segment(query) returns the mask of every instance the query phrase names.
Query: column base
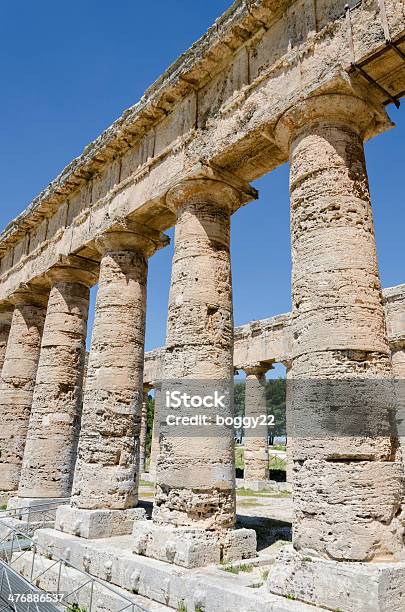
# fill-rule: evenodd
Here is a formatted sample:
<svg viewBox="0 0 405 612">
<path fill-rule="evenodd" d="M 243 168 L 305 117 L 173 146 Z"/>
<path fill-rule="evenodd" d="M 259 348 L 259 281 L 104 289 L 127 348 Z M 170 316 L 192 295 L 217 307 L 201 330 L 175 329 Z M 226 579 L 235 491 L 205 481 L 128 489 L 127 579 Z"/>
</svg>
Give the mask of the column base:
<svg viewBox="0 0 405 612">
<path fill-rule="evenodd" d="M 89 539 L 104 538 L 131 534 L 134 522 L 142 520 L 146 518 L 146 511 L 142 508 L 116 509 L 96 509 L 92 510 L 77 508 L 70 506 L 63 506 L 58 509 L 56 515 L 55 528 L 60 531 L 74 535 L 83 538 Z"/>
<path fill-rule="evenodd" d="M 133 533 L 133 553 L 188 568 L 202 567 L 207 565 L 251 558 L 256 556 L 256 534 L 254 530 L 242 528 L 215 532 L 187 527 L 178 527 L 156 524 L 151 521 L 141 521 L 134 524 Z"/>
<path fill-rule="evenodd" d="M 236 488 L 243 488 L 248 489 L 255 492 L 260 492 L 267 491 L 271 492 L 278 491 L 282 491 L 291 492 L 292 488 L 291 484 L 286 482 L 279 482 L 271 480 L 251 480 L 236 478 Z"/>
<path fill-rule="evenodd" d="M 274 594 L 294 599 L 323 608 L 348 612 L 402 612 L 405 608 L 405 562 L 380 563 L 340 562 L 327 560 L 316 557 L 305 556 L 295 550 L 288 544 L 279 554 L 276 562 L 270 571 L 267 584 L 269 591 Z"/>
</svg>

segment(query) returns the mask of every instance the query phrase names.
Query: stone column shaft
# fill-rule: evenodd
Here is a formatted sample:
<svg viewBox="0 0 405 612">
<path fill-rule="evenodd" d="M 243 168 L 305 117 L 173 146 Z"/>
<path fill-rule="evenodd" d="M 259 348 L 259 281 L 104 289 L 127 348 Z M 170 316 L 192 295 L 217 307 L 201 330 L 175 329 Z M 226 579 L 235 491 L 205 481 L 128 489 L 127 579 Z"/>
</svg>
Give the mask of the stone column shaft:
<svg viewBox="0 0 405 612">
<path fill-rule="evenodd" d="M 139 441 L 141 410 L 143 398 L 143 370 L 146 300 L 147 259 L 159 246 L 151 238 L 129 231 L 110 231 L 99 238 L 97 245 L 102 254 L 99 283 L 83 407 L 82 423 L 71 505 L 84 509 L 132 509 L 137 503 L 137 487 L 139 475 Z"/>
<path fill-rule="evenodd" d="M 152 431 L 151 442 L 150 456 L 149 467 L 149 474 L 156 478 L 156 470 L 157 462 L 160 450 L 159 435 L 160 437 L 160 414 L 161 390 L 161 383 L 156 383 L 154 386 L 155 393 L 154 400 L 154 414 Z"/>
<path fill-rule="evenodd" d="M 256 480 L 268 480 L 269 476 L 268 430 L 267 423 L 266 388 L 266 372 L 272 366 L 263 366 L 260 365 L 244 368 L 246 373 L 245 392 L 245 417 L 261 419 L 265 416 L 266 422 L 258 422 L 257 426 L 253 428 L 245 427 L 244 434 L 244 479 L 249 481 Z"/>
<path fill-rule="evenodd" d="M 49 298 L 33 399 L 18 496 L 22 498 L 61 498 L 70 497 L 80 425 L 88 310 L 89 304 L 89 287 L 96 282 L 97 276 L 93 271 L 67 265 L 54 267 L 48 274 L 52 286 Z"/>
<path fill-rule="evenodd" d="M 148 392 L 150 387 L 144 384 L 143 391 L 143 397 L 141 414 L 140 433 L 139 443 L 140 447 L 140 456 L 139 467 L 140 473 L 145 471 L 146 448 L 147 432 L 147 424 L 148 402 Z"/>
<path fill-rule="evenodd" d="M 207 179 L 191 179 L 174 188 L 167 196 L 168 205 L 176 212 L 175 242 L 169 303 L 166 346 L 163 371 L 164 385 L 179 385 L 187 392 L 198 395 L 211 394 L 217 385 L 233 385 L 233 322 L 230 250 L 230 213 L 241 205 L 238 191 L 225 182 Z M 154 522 L 161 525 L 186 526 L 210 530 L 219 530 L 233 526 L 235 522 L 234 428 L 178 427 L 174 430 L 166 426 L 160 429 L 160 452 L 157 465 L 156 490 L 153 518 Z M 230 402 L 223 411 L 228 417 L 234 413 Z M 210 414 L 215 418 L 215 408 Z"/>
<path fill-rule="evenodd" d="M 363 144 L 364 133 L 374 120 L 371 109 L 361 99 L 344 95 L 314 97 L 290 111 L 281 123 L 291 133 L 291 202 L 293 322 L 293 404 L 291 414 L 293 423 L 294 499 L 296 506 L 293 542 L 296 550 L 315 552 L 326 558 L 344 561 L 368 561 L 395 557 L 403 552 L 402 528 L 400 519 L 403 494 L 403 470 L 392 424 L 394 401 L 390 353 L 386 335 L 385 321 Z"/>
<path fill-rule="evenodd" d="M 39 356 L 46 309 L 47 296 L 31 291 L 20 290 L 11 298 L 15 305 L 4 360 L 0 388 L 0 420 L 2 425 L 0 429 L 0 491 L 17 491 L 19 483 L 23 456 L 27 433 Z"/>
</svg>

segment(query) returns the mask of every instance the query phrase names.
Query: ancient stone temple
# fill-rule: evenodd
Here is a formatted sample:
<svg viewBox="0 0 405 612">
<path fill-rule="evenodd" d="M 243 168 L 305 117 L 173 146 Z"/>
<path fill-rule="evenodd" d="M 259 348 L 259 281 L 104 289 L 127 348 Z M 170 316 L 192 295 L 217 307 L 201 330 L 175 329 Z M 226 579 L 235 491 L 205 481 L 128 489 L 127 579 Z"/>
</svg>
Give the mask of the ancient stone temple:
<svg viewBox="0 0 405 612">
<path fill-rule="evenodd" d="M 4 424 L 0 436 L 0 490 L 11 509 L 45 500 L 70 501 L 57 509 L 55 528 L 36 531 L 38 545 L 102 580 L 172 609 L 298 611 L 328 609 L 349 612 L 400 612 L 405 609 L 404 407 L 405 339 L 405 286 L 381 290 L 364 143 L 393 127 L 386 107 L 405 95 L 405 7 L 399 0 L 237 0 L 206 34 L 165 73 L 144 95 L 60 174 L 0 236 L 0 413 Z M 174 387 L 202 394 L 227 389 L 236 370 L 246 372 L 245 415 L 254 417 L 266 411 L 266 374 L 276 362 L 287 366 L 288 477 L 293 490 L 293 538 L 270 563 L 257 548 L 256 531 L 239 523 L 236 516 L 234 433 L 232 427 L 195 425 L 191 436 L 180 424 L 173 430 L 165 420 L 167 392 Z M 286 162 L 290 164 L 292 275 L 292 312 L 234 329 L 230 246 L 232 213 L 260 196 L 250 183 Z M 144 356 L 148 259 L 170 242 L 164 232 L 173 227 L 175 232 L 165 348 Z M 269 478 L 267 426 L 245 437 L 245 482 L 258 483 Z M 146 465 L 146 394 L 153 388 L 156 397 L 149 472 L 156 484 L 151 517 L 138 502 L 138 484 Z M 263 565 L 267 573 L 259 587 L 236 575 L 223 577 L 219 566 L 240 562 Z M 84 378 L 89 289 L 99 284 L 85 384 Z M 220 409 L 222 417 L 233 417 L 233 402 L 226 400 Z M 176 414 L 181 418 L 189 414 L 183 406 Z"/>
</svg>

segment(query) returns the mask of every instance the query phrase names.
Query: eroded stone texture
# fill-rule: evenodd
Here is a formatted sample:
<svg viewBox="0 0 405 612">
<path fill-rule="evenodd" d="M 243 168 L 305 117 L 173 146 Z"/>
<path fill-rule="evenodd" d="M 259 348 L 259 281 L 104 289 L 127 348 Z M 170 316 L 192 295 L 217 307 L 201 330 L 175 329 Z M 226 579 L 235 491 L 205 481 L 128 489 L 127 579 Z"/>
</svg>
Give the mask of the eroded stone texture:
<svg viewBox="0 0 405 612">
<path fill-rule="evenodd" d="M 259 419 L 256 426 L 251 428 L 245 426 L 244 433 L 244 479 L 249 481 L 252 480 L 267 480 L 269 476 L 268 434 L 267 419 L 266 394 L 266 373 L 270 366 L 261 366 L 259 365 L 245 368 L 246 375 L 245 400 L 245 416 L 254 419 Z"/>
<path fill-rule="evenodd" d="M 96 283 L 97 277 L 95 269 L 80 267 L 77 261 L 72 264 L 61 265 L 50 270 L 49 275 L 52 286 L 48 303 L 33 401 L 18 493 L 19 497 L 62 498 L 70 496 L 80 427 L 80 423 L 85 356 L 85 348 L 89 299 L 89 287 Z"/>
<path fill-rule="evenodd" d="M 363 139 L 368 126 L 374 121 L 374 111 L 358 98 L 336 94 L 311 99 L 288 112 L 279 128 L 281 134 L 286 128 L 291 136 L 291 219 L 293 267 L 293 397 L 292 401 L 295 521 L 293 546 L 304 553 L 314 551 L 329 559 L 361 561 L 400 557 L 404 552 L 401 502 L 403 494 L 403 468 L 395 432 L 391 427 L 394 402 L 391 361 L 386 336 L 383 304 L 377 263 L 373 223 L 363 147 Z M 358 433 L 367 424 L 367 437 Z M 327 433 L 330 425 L 335 433 Z"/>
<path fill-rule="evenodd" d="M 98 239 L 98 247 L 102 253 L 99 283 L 83 407 L 82 423 L 71 505 L 81 508 L 90 509 L 128 509 L 137 504 L 137 485 L 139 474 L 139 436 L 141 408 L 143 397 L 143 369 L 146 299 L 147 259 L 158 247 L 166 243 L 158 232 L 150 232 L 150 236 L 134 231 L 110 231 Z"/>
<path fill-rule="evenodd" d="M 12 319 L 3 366 L 0 387 L 0 419 L 1 423 L 0 434 L 0 491 L 16 491 L 18 487 L 35 383 L 46 309 L 47 296 L 34 291 L 20 290 L 11 298 L 15 306 Z"/>
<path fill-rule="evenodd" d="M 230 214 L 241 204 L 238 191 L 226 183 L 209 179 L 201 179 L 184 182 L 168 194 L 168 203 L 176 212 L 177 218 L 168 315 L 166 350 L 164 360 L 164 378 L 176 381 L 201 381 L 208 395 L 216 381 L 233 381 L 233 325 L 230 253 Z M 172 430 L 162 425 L 160 432 L 160 452 L 157 465 L 156 490 L 153 519 L 156 523 L 216 530 L 231 527 L 235 524 L 235 480 L 233 429 L 224 427 L 211 430 L 204 426 Z M 225 410 L 229 416 L 233 412 L 229 402 Z"/>
</svg>

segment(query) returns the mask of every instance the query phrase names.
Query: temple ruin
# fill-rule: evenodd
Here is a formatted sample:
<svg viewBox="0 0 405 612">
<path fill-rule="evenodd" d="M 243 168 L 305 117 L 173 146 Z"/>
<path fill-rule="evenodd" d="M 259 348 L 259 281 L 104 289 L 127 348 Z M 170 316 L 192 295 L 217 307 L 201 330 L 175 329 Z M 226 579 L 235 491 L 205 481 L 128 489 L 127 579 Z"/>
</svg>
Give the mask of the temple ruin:
<svg viewBox="0 0 405 612">
<path fill-rule="evenodd" d="M 363 143 L 394 127 L 385 108 L 405 95 L 405 4 L 397 0 L 237 0 L 221 18 L 147 90 L 142 98 L 83 151 L 0 235 L 0 339 L 1 379 L 0 490 L 9 496 L 9 508 L 33 507 L 40 501 L 71 500 L 56 511 L 55 528 L 36 531 L 37 543 L 98 578 L 172 609 L 213 610 L 400 612 L 405 609 L 405 527 L 403 441 L 395 415 L 404 402 L 395 385 L 405 372 L 405 286 L 381 290 L 372 213 Z M 170 382 L 213 388 L 232 380 L 236 369 L 244 370 L 251 385 L 247 398 L 247 411 L 262 407 L 265 372 L 278 362 L 286 364 L 293 391 L 287 402 L 287 419 L 311 423 L 316 433 L 293 434 L 290 453 L 294 508 L 293 539 L 269 566 L 265 585 L 255 588 L 219 580 L 209 569 L 213 565 L 257 558 L 255 530 L 236 525 L 234 440 L 231 429 L 219 426 L 209 436 L 202 426 L 186 444 L 182 431 L 156 431 L 151 445 L 156 488 L 151 519 L 138 504 L 138 483 L 141 471 L 140 448 L 145 448 L 144 393 L 155 385 L 158 407 Z M 229 220 L 234 212 L 259 196 L 250 183 L 288 161 L 290 165 L 292 269 L 292 313 L 233 329 Z M 144 356 L 146 294 L 148 259 L 169 243 L 165 231 L 174 226 L 175 236 L 165 349 Z M 266 450 L 261 433 L 249 441 L 246 468 L 253 480 L 266 479 Z M 89 289 L 99 283 L 85 385 L 83 390 Z M 337 402 L 330 388 L 346 388 Z M 232 405 L 226 404 L 222 415 L 232 415 Z"/>
</svg>

